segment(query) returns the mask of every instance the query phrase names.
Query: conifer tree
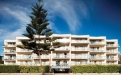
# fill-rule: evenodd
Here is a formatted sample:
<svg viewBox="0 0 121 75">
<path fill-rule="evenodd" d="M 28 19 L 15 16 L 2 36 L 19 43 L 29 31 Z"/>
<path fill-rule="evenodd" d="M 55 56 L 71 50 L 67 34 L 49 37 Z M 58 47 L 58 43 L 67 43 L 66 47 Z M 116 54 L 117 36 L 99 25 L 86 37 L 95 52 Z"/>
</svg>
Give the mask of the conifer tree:
<svg viewBox="0 0 121 75">
<path fill-rule="evenodd" d="M 35 6 L 32 6 L 32 10 L 30 18 L 31 18 L 31 23 L 29 24 L 27 24 L 26 29 L 26 33 L 23 34 L 24 36 L 29 38 L 29 40 L 23 40 L 21 41 L 23 45 L 21 47 L 20 45 L 17 47 L 24 49 L 33 50 L 33 53 L 35 53 L 39 56 L 40 62 L 41 69 L 42 67 L 41 55 L 44 54 L 42 53 L 53 51 L 55 47 L 56 48 L 59 47 L 59 43 L 57 42 L 52 42 L 56 39 L 54 38 L 52 38 L 51 35 L 53 34 L 51 29 L 48 28 L 49 23 L 46 17 L 47 17 L 47 10 L 43 9 L 43 5 L 40 5 L 41 0 L 38 0 L 38 5 L 37 2 Z M 41 39 L 41 36 L 44 36 L 44 39 Z M 41 43 L 41 41 L 44 41 L 44 43 Z M 43 69 L 42 69 L 42 73 L 44 72 Z M 36 37 L 38 38 L 35 38 Z"/>
</svg>

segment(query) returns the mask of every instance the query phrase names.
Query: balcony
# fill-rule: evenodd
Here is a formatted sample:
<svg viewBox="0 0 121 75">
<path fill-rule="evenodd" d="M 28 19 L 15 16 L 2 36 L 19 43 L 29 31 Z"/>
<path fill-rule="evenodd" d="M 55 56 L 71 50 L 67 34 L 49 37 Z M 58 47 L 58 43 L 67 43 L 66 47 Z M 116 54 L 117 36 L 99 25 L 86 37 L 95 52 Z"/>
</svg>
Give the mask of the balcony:
<svg viewBox="0 0 121 75">
<path fill-rule="evenodd" d="M 90 40 L 90 46 L 103 46 L 107 44 L 104 42 L 91 42 Z"/>
<path fill-rule="evenodd" d="M 71 59 L 88 59 L 88 56 L 86 55 L 83 55 L 79 56 L 71 56 Z"/>
<path fill-rule="evenodd" d="M 107 58 L 103 56 L 92 56 L 91 55 L 90 60 L 105 60 Z"/>
<path fill-rule="evenodd" d="M 103 49 L 90 49 L 90 53 L 104 53 L 107 52 Z"/>
<path fill-rule="evenodd" d="M 16 57 L 11 57 L 7 58 L 8 57 L 4 58 L 4 61 L 16 61 Z"/>
<path fill-rule="evenodd" d="M 53 59 L 69 59 L 69 55 L 64 55 L 56 56 L 58 55 L 54 56 L 53 55 Z"/>
<path fill-rule="evenodd" d="M 107 59 L 105 60 L 110 61 L 118 61 L 118 56 L 117 58 L 115 57 L 107 57 Z"/>
<path fill-rule="evenodd" d="M 17 49 L 16 52 L 21 53 L 32 53 L 33 50 L 23 49 Z"/>
<path fill-rule="evenodd" d="M 22 55 L 24 56 L 17 56 L 17 60 L 26 60 L 27 61 L 28 60 L 32 60 L 32 57 L 30 56 L 26 56 Z"/>
<path fill-rule="evenodd" d="M 77 47 L 79 48 L 75 47 L 70 48 L 73 49 L 70 51 L 74 52 L 83 51 L 89 51 L 89 48 L 84 47 L 86 48 Z"/>
<path fill-rule="evenodd" d="M 4 45 L 4 47 L 16 47 L 16 45 L 14 44 L 6 44 L 8 45 Z"/>
<path fill-rule="evenodd" d="M 116 50 L 107 50 L 106 53 L 109 54 L 118 54 L 118 51 Z"/>
<path fill-rule="evenodd" d="M 66 52 L 64 51 L 68 52 L 69 51 L 69 47 L 61 47 L 59 48 L 55 48 L 55 51 L 63 51 Z"/>
<path fill-rule="evenodd" d="M 62 39 L 56 39 L 54 42 L 66 43 L 69 43 L 71 41 L 68 39 L 64 38 Z"/>
<path fill-rule="evenodd" d="M 118 44 L 107 44 L 106 46 L 107 48 L 110 47 L 108 48 L 112 47 L 110 48 L 115 47 L 113 48 L 117 47 L 115 48 L 119 47 Z"/>
<path fill-rule="evenodd" d="M 41 56 L 41 59 L 50 59 L 50 57 L 48 56 Z M 39 59 L 39 56 L 33 56 L 33 59 Z"/>
<path fill-rule="evenodd" d="M 8 50 L 4 51 L 4 54 L 16 54 L 16 51 L 14 50 Z"/>
<path fill-rule="evenodd" d="M 72 40 L 71 43 L 74 44 L 88 44 L 90 42 L 87 40 Z"/>
</svg>

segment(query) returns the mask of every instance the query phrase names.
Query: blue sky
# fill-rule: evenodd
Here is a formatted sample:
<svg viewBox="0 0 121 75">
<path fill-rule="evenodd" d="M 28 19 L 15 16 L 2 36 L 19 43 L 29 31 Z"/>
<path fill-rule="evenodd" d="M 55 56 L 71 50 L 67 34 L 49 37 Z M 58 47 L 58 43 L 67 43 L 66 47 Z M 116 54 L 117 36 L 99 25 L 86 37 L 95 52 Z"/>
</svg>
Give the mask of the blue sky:
<svg viewBox="0 0 121 75">
<path fill-rule="evenodd" d="M 100 36 L 106 36 L 108 40 L 109 39 L 118 39 L 119 41 L 119 45 L 121 45 L 121 4 L 121 0 L 45 0 L 43 1 L 44 5 L 44 7 L 47 11 L 48 9 L 48 15 L 47 17 L 49 20 L 50 25 L 49 26 L 53 31 L 56 34 L 74 34 L 81 35 Z M 25 31 L 26 24 L 30 23 L 30 19 L 29 16 L 32 10 L 31 9 L 32 5 L 36 5 L 34 4 L 38 1 L 36 0 L 0 0 L 0 55 L 1 55 L 3 51 L 3 47 L 2 49 L 4 39 L 15 39 L 16 36 L 22 36 L 22 35 Z M 121 52 L 121 48 L 119 48 L 120 53 Z"/>
</svg>

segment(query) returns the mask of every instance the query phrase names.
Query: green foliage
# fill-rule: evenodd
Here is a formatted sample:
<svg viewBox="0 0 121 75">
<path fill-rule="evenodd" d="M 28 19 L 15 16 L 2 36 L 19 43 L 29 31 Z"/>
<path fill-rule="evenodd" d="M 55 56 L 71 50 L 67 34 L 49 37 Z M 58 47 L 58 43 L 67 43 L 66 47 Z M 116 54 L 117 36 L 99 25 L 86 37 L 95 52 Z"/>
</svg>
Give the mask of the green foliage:
<svg viewBox="0 0 121 75">
<path fill-rule="evenodd" d="M 121 66 L 119 65 L 74 65 L 76 66 L 71 66 L 72 73 L 117 73 L 121 71 Z"/>
<path fill-rule="evenodd" d="M 4 61 L 0 61 L 0 64 L 4 64 Z"/>
<path fill-rule="evenodd" d="M 19 66 L 20 73 L 41 73 L 42 72 L 40 66 Z M 42 66 L 44 70 L 44 73 L 49 73 L 49 68 L 51 67 L 47 66 Z"/>
<path fill-rule="evenodd" d="M 18 73 L 19 67 L 18 65 L 0 65 L 0 73 Z"/>
</svg>

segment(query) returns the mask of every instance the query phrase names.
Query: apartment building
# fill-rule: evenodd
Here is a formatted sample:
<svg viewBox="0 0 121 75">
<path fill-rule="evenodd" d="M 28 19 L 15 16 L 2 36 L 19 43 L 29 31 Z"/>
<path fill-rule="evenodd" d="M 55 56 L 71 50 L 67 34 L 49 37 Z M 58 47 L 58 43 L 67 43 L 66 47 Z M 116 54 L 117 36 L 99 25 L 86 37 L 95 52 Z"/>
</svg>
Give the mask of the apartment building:
<svg viewBox="0 0 121 75">
<path fill-rule="evenodd" d="M 61 46 L 60 47 L 55 49 L 53 52 L 42 54 L 41 58 L 42 60 L 42 65 L 50 65 L 53 67 L 51 68 L 56 68 L 58 66 L 64 66 L 71 67 L 69 66 L 74 65 L 83 64 L 81 65 L 90 64 L 100 64 L 104 65 L 111 64 L 118 64 L 118 49 L 119 45 L 118 44 L 118 40 L 116 39 L 108 40 L 107 41 L 106 36 L 102 36 L 94 37 L 87 35 L 80 35 L 62 34 L 54 34 L 50 37 L 55 37 L 58 39 L 54 40 L 60 42 Z M 9 64 L 26 65 L 40 65 L 39 61 L 39 57 L 30 50 L 24 49 L 24 50 L 17 47 L 15 46 L 20 45 L 22 45 L 20 41 L 23 40 L 28 40 L 28 38 L 26 37 L 16 37 L 16 39 L 14 40 L 4 40 L 4 64 L 9 65 Z M 35 39 L 39 40 L 38 39 L 38 35 L 35 35 Z M 42 40 L 43 39 L 44 39 L 44 36 L 40 36 Z M 41 41 L 41 42 L 42 43 L 44 41 Z"/>
</svg>

